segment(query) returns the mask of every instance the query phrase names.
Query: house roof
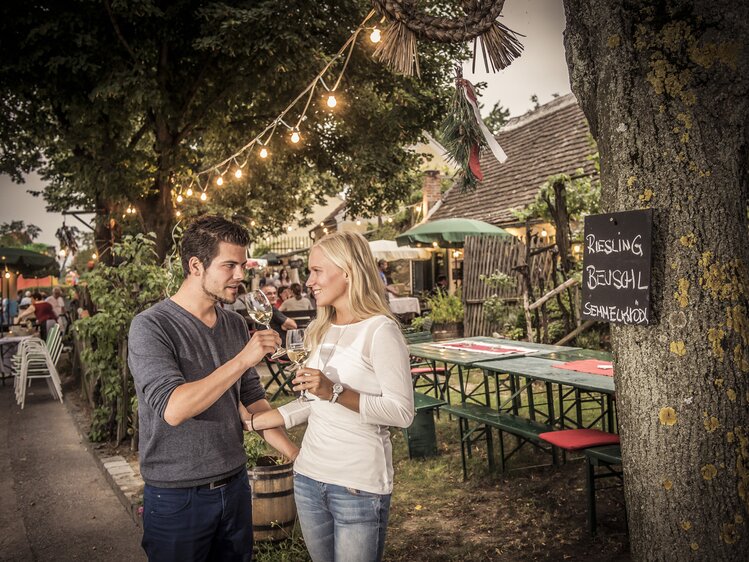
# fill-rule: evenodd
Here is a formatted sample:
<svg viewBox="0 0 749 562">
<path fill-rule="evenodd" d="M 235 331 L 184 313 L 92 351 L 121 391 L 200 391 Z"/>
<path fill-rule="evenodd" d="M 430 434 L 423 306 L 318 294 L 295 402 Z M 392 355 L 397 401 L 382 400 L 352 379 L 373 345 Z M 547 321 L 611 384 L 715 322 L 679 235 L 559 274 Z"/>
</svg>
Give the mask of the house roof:
<svg viewBox="0 0 749 562">
<path fill-rule="evenodd" d="M 573 175 L 577 169 L 582 168 L 586 174 L 596 174 L 593 162 L 587 158 L 597 149 L 592 145 L 587 121 L 573 94 L 569 94 L 558 98 L 525 115 L 512 119 L 503 127 L 496 138 L 509 158 L 501 165 L 488 150 L 483 152 L 480 161 L 484 177 L 475 190 L 461 193 L 458 182 L 444 194 L 441 204 L 428 219 L 433 220 L 448 218 L 471 218 L 502 226 L 518 224 L 510 210 L 525 206 L 533 201 L 541 185 L 551 176 L 563 173 Z"/>
</svg>

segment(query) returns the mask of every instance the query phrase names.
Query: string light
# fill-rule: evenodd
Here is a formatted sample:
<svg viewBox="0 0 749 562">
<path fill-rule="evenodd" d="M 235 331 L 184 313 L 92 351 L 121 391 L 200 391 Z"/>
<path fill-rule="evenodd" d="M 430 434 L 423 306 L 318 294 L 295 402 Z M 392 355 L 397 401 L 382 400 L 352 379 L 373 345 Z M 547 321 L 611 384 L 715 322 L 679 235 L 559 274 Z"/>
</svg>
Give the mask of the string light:
<svg viewBox="0 0 749 562">
<path fill-rule="evenodd" d="M 6 271 L 4 275 L 6 279 L 10 279 L 11 275 L 9 271 Z"/>
<path fill-rule="evenodd" d="M 575 246 L 574 244 L 573 250 L 575 253 L 579 253 L 581 248 L 580 249 L 580 245 L 576 244 Z"/>
<path fill-rule="evenodd" d="M 547 233 L 546 229 L 542 229 L 541 234 L 540 232 L 541 237 L 547 237 L 548 233 Z"/>
<path fill-rule="evenodd" d="M 204 202 L 207 200 L 207 194 L 204 192 L 202 192 L 200 196 L 200 200 Z"/>
<path fill-rule="evenodd" d="M 237 179 L 240 179 L 242 176 L 242 172 L 241 168 L 237 168 L 234 174 Z"/>
<path fill-rule="evenodd" d="M 369 38 L 372 43 L 379 43 L 381 39 L 381 32 L 376 26 L 371 33 Z"/>
<path fill-rule="evenodd" d="M 287 228 L 287 232 L 291 232 L 293 229 L 293 227 L 292 226 L 288 226 Z"/>
<path fill-rule="evenodd" d="M 328 95 L 326 103 L 329 108 L 333 108 L 337 106 L 337 101 L 335 95 L 331 93 L 331 94 Z"/>
<path fill-rule="evenodd" d="M 93 252 L 92 255 L 92 259 L 96 260 L 98 258 L 98 254 L 95 252 Z"/>
<path fill-rule="evenodd" d="M 328 229 L 326 226 L 324 229 L 323 227 L 323 231 L 326 235 L 328 233 Z"/>
<path fill-rule="evenodd" d="M 63 248 L 61 248 L 58 253 L 58 256 L 61 257 L 65 257 L 66 255 L 66 250 Z"/>
<path fill-rule="evenodd" d="M 357 219 L 356 221 L 356 225 L 361 225 L 361 220 Z"/>
<path fill-rule="evenodd" d="M 269 153 L 267 149 L 264 146 L 259 152 L 259 156 L 264 159 L 268 157 Z"/>
<path fill-rule="evenodd" d="M 190 188 L 188 188 L 185 193 L 187 197 L 191 197 L 193 194 L 193 190 Z"/>
<path fill-rule="evenodd" d="M 180 194 L 178 194 L 176 199 L 177 203 L 182 203 L 183 199 L 182 195 Z"/>
<path fill-rule="evenodd" d="M 176 216 L 179 217 L 181 216 L 181 211 L 177 210 L 176 212 Z"/>
<path fill-rule="evenodd" d="M 434 248 L 438 248 L 439 246 L 439 245 L 437 241 L 434 241 L 432 244 Z"/>
<path fill-rule="evenodd" d="M 220 176 L 216 179 L 216 183 L 218 186 L 222 186 L 224 182 L 223 178 L 224 177 Z"/>
<path fill-rule="evenodd" d="M 251 219 L 250 226 L 254 227 L 256 223 L 254 222 L 256 221 L 252 220 Z"/>
<path fill-rule="evenodd" d="M 297 128 L 295 127 L 294 127 L 291 134 L 290 138 L 291 142 L 296 144 L 297 143 L 301 140 L 301 136 Z"/>
</svg>

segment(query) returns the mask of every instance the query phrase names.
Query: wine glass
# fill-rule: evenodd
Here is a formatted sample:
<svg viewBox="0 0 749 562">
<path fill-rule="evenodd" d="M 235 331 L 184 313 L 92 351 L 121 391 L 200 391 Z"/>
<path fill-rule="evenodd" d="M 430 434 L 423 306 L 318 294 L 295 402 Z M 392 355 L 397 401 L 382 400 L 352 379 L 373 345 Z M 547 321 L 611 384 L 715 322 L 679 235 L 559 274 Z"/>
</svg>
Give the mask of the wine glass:
<svg viewBox="0 0 749 562">
<path fill-rule="evenodd" d="M 309 355 L 310 351 L 308 343 L 305 339 L 305 329 L 293 329 L 287 331 L 286 338 L 286 346 L 287 354 L 297 370 L 303 366 Z M 299 394 L 298 400 L 303 402 L 314 400 L 308 394 L 306 390 L 302 390 Z"/>
<path fill-rule="evenodd" d="M 256 324 L 264 325 L 267 329 L 271 329 L 270 325 L 273 315 L 273 307 L 263 291 L 258 289 L 248 292 L 240 298 L 245 306 L 249 315 Z M 286 354 L 286 348 L 279 346 L 271 356 L 271 359 L 276 359 Z"/>
</svg>

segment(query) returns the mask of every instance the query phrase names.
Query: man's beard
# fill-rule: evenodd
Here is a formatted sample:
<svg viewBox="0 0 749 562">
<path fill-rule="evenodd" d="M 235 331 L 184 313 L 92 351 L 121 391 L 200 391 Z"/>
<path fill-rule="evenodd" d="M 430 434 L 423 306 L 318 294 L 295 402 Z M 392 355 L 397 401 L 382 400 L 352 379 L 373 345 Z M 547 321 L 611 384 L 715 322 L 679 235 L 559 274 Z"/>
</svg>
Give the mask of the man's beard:
<svg viewBox="0 0 749 562">
<path fill-rule="evenodd" d="M 224 304 L 233 304 L 236 300 L 236 296 L 232 299 L 227 298 L 220 294 L 214 293 L 209 290 L 206 286 L 205 277 L 203 277 L 201 281 L 201 287 L 205 295 L 209 297 L 215 301 Z"/>
</svg>

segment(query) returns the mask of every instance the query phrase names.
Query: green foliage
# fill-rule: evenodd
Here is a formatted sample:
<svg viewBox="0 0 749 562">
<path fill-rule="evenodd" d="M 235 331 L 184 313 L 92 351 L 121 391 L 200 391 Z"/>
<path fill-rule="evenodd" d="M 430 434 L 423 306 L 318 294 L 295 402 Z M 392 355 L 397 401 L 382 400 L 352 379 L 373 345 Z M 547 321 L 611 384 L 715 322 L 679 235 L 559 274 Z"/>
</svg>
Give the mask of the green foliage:
<svg viewBox="0 0 749 562">
<path fill-rule="evenodd" d="M 484 122 L 489 130 L 494 134 L 498 134 L 502 126 L 506 124 L 510 115 L 510 110 L 503 107 L 500 101 L 497 101 L 489 115 L 483 118 Z"/>
<path fill-rule="evenodd" d="M 442 139 L 447 155 L 461 168 L 462 172 L 460 179 L 462 189 L 476 189 L 477 179 L 469 167 L 469 159 L 472 152 L 477 146 L 479 150 L 487 145 L 475 116 L 473 109 L 466 98 L 465 89 L 461 86 L 457 86 L 454 91 L 450 108 L 446 115 L 442 125 Z"/>
<path fill-rule="evenodd" d="M 134 395 L 132 378 L 123 376 L 122 371 L 126 366 L 123 350 L 131 322 L 134 316 L 164 297 L 168 279 L 168 272 L 158 264 L 154 248 L 153 235 L 139 235 L 127 236 L 112 248 L 118 266 L 109 266 L 101 262 L 84 278 L 98 312 L 89 318 L 84 318 L 75 322 L 75 327 L 80 337 L 90 345 L 84 347 L 82 358 L 86 368 L 86 376 L 95 390 L 95 408 L 90 437 L 94 441 L 103 441 L 114 437 L 114 425 L 126 421 L 131 434 L 136 414 L 135 401 L 122 399 Z"/>
<path fill-rule="evenodd" d="M 412 319 L 410 326 L 413 330 L 413 331 L 417 332 L 424 331 L 424 325 L 427 320 L 428 316 L 417 316 Z"/>
<path fill-rule="evenodd" d="M 73 3 L 3 3 L 0 12 L 5 64 L 0 69 L 0 169 L 21 182 L 23 173 L 36 168 L 49 183 L 43 194 L 53 211 L 77 207 L 98 209 L 100 225 L 115 218 L 119 230 L 123 221 L 157 232 L 159 255 L 165 256 L 174 219 L 174 196 L 194 179 L 196 172 L 226 158 L 258 133 L 298 95 L 346 40 L 372 7 L 368 0 L 322 2 L 260 0 L 255 2 L 187 0 L 168 4 L 145 0 L 136 3 L 83 0 Z M 253 152 L 241 179 L 230 178 L 220 190 L 210 177 L 207 203 L 188 197 L 180 208 L 185 219 L 211 211 L 254 225 L 254 236 L 280 233 L 295 213 L 305 215 L 326 196 L 346 188 L 348 209 L 355 215 L 392 214 L 419 181 L 420 156 L 403 148 L 418 143 L 424 130 L 433 131 L 447 108 L 453 61 L 461 57 L 465 47 L 428 43 L 419 46 L 421 78 L 395 75 L 372 58 L 372 46 L 361 35 L 337 92 L 340 105 L 332 112 L 322 105 L 322 96 L 314 95 L 305 120 L 301 124 L 303 142 L 292 146 L 280 127 L 270 142 L 271 157 L 262 161 Z M 343 64 L 337 62 L 324 78 L 331 85 Z M 285 117 L 292 124 L 300 115 L 304 100 Z M 125 208 L 132 203 L 139 213 L 121 219 Z M 446 4 L 445 0 L 431 0 L 430 6 Z"/>
<path fill-rule="evenodd" d="M 510 305 L 507 299 L 501 297 L 495 292 L 484 301 L 482 308 L 484 317 L 491 323 L 495 325 L 499 325 L 504 330 L 506 324 L 511 323 L 510 314 Z M 498 270 L 488 276 L 482 274 L 479 278 L 485 285 L 500 292 L 505 292 L 516 287 L 517 282 L 516 278 Z"/>
<path fill-rule="evenodd" d="M 266 444 L 264 440 L 255 432 L 251 431 L 245 431 L 243 442 L 244 450 L 248 457 L 247 464 L 248 469 L 256 466 L 259 458 L 267 455 Z"/>
<path fill-rule="evenodd" d="M 427 298 L 426 300 L 431 310 L 429 314 L 435 324 L 461 323 L 464 319 L 464 308 L 459 291 L 454 294 L 449 294 L 445 291 L 438 291 L 432 296 Z"/>
<path fill-rule="evenodd" d="M 550 202 L 554 202 L 554 185 L 560 181 L 564 182 L 566 203 L 570 221 L 573 225 L 577 225 L 578 229 L 582 228 L 582 220 L 585 215 L 597 213 L 600 207 L 600 182 L 597 177 L 593 178 L 588 175 L 584 175 L 584 169 L 578 169 L 572 177 L 565 174 L 561 174 L 549 177 L 541 187 L 533 202 L 522 209 L 514 209 L 513 214 L 519 221 L 523 222 L 530 219 L 540 219 L 546 221 L 552 221 L 552 216 L 550 210 Z M 591 159 L 595 158 L 594 154 Z"/>
<path fill-rule="evenodd" d="M 26 225 L 24 221 L 20 220 L 15 220 L 0 224 L 0 246 L 29 249 L 25 247 L 31 245 L 41 232 L 41 228 L 32 224 Z M 44 247 L 46 252 L 46 245 Z"/>
</svg>

